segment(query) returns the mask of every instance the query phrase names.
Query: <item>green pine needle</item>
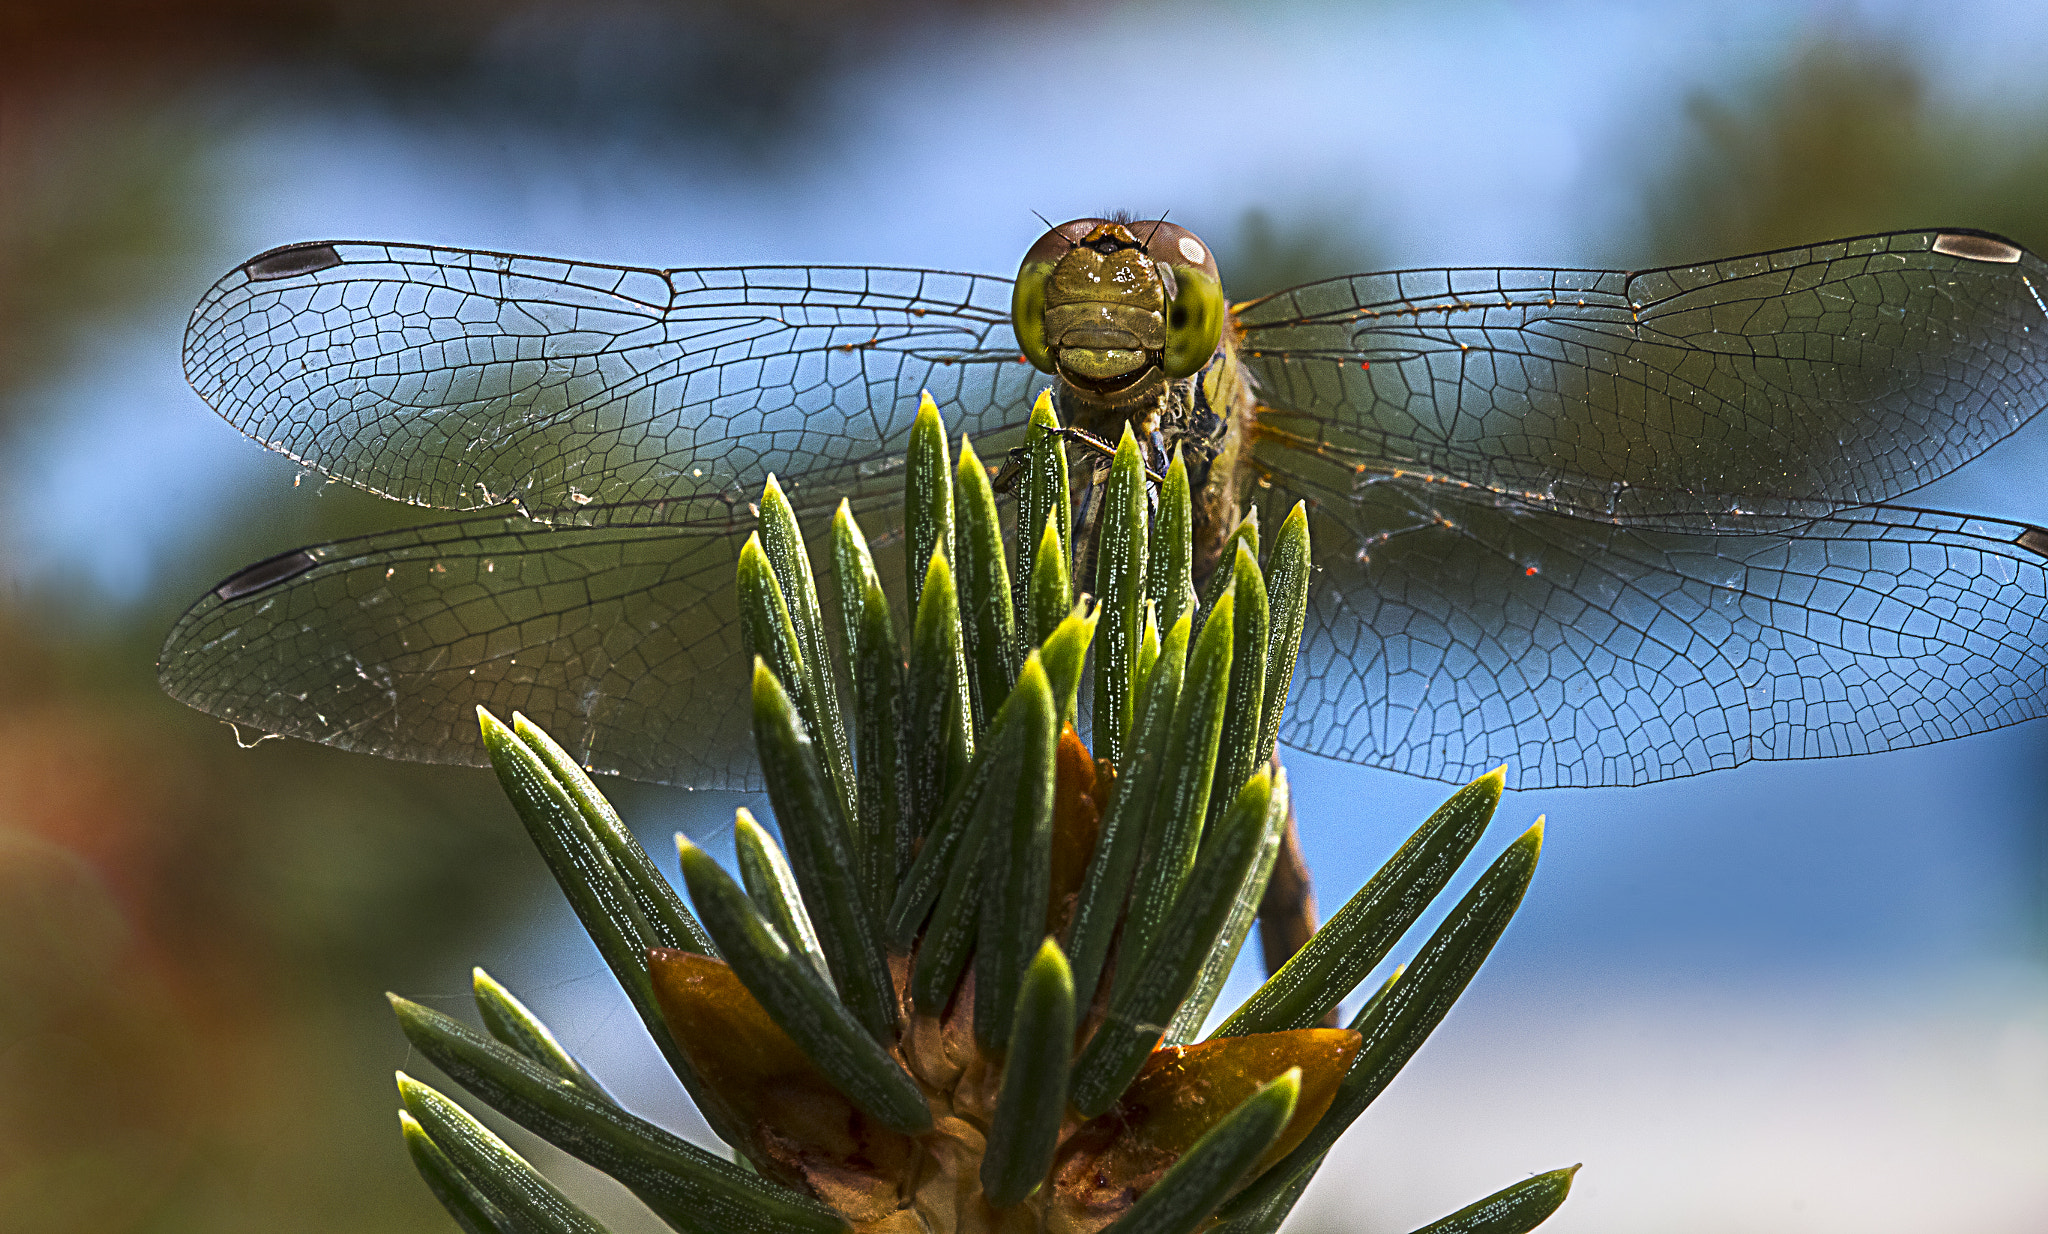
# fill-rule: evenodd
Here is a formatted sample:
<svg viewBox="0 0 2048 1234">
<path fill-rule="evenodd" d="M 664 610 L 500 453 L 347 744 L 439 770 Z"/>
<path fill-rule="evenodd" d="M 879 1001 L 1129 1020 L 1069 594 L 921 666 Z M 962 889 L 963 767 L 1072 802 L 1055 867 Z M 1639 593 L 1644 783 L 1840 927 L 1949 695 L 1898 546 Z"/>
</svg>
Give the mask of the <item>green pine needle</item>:
<svg viewBox="0 0 2048 1234">
<path fill-rule="evenodd" d="M 445 1073 L 507 1117 L 615 1178 L 664 1216 L 682 1214 L 714 1234 L 745 1234 L 772 1229 L 824 1232 L 839 1229 L 838 1218 L 815 1201 L 704 1151 L 655 1125 L 585 1093 L 539 1065 L 446 1016 L 393 995 L 390 1001 L 409 1042 Z M 481 1187 L 486 1181 L 419 1105 L 406 1103 L 439 1146 Z M 493 1202 L 503 1202 L 486 1187 Z"/>
<path fill-rule="evenodd" d="M 1152 943 L 1138 963 L 1121 962 L 1107 1013 L 1076 1062 L 1072 1084 L 1074 1106 L 1085 1118 L 1102 1114 L 1127 1087 L 1161 1039 L 1176 1010 L 1193 990 L 1213 942 L 1221 933 L 1273 828 L 1273 780 L 1263 770 L 1246 784 L 1222 819 Z"/>
<path fill-rule="evenodd" d="M 1225 717 L 1233 649 L 1234 597 L 1226 590 L 1195 643 L 1176 704 L 1157 782 L 1147 786 L 1155 796 L 1143 842 L 1142 855 L 1117 960 L 1120 970 L 1131 973 L 1144 965 L 1159 929 L 1177 901 L 1200 848 Z"/>
<path fill-rule="evenodd" d="M 1240 542 L 1232 562 L 1233 579 L 1231 583 L 1233 641 L 1228 695 L 1213 784 L 1209 798 L 1207 821 L 1213 823 L 1260 762 L 1259 749 L 1262 733 L 1269 618 L 1267 589 L 1255 558 L 1246 543 Z"/>
<path fill-rule="evenodd" d="M 409 1111 L 401 1108 L 398 1113 L 402 1137 L 409 1155 L 430 1191 L 466 1234 L 500 1234 L 511 1220 L 461 1170 L 431 1138 Z"/>
<path fill-rule="evenodd" d="M 1017 671 L 1014 604 L 994 492 L 989 475 L 974 452 L 970 441 L 963 435 L 954 489 L 960 594 L 959 602 L 976 728 L 979 732 L 1008 695 Z"/>
<path fill-rule="evenodd" d="M 1307 1139 L 1231 1203 L 1231 1213 L 1256 1206 L 1290 1184 L 1296 1172 L 1314 1170 L 1336 1139 L 1379 1094 L 1430 1034 L 1474 975 L 1514 913 L 1532 876 L 1540 853 L 1543 825 L 1540 819 L 1499 857 L 1458 904 L 1413 960 L 1352 1026 L 1365 1035 L 1364 1046 L 1344 1078 L 1333 1104 Z"/>
<path fill-rule="evenodd" d="M 425 1158 L 446 1183 L 452 1177 L 468 1204 L 449 1207 L 467 1229 L 494 1232 L 503 1228 L 498 1220 L 525 1234 L 606 1234 L 606 1230 L 501 1140 L 442 1094 L 400 1072 L 396 1079 L 405 1108 L 400 1124 L 417 1165 Z"/>
<path fill-rule="evenodd" d="M 1575 1165 L 1529 1178 L 1486 1197 L 1419 1230 L 1413 1234 L 1525 1234 L 1550 1216 L 1567 1198 L 1572 1181 L 1580 1166 Z"/>
<path fill-rule="evenodd" d="M 1447 884 L 1479 840 L 1497 807 L 1505 781 L 1504 772 L 1497 769 L 1460 790 L 1432 815 L 1362 889 L 1216 1031 L 1220 1037 L 1282 1031 L 1314 1025 L 1384 959 L 1394 945 Z"/>
<path fill-rule="evenodd" d="M 818 927 L 817 938 L 839 993 L 851 1011 L 876 1039 L 888 1039 L 897 1029 L 896 1002 L 879 931 L 868 891 L 859 884 L 859 867 L 854 859 L 850 831 L 840 813 L 842 803 L 780 682 L 764 663 L 756 661 L 753 689 L 754 732 L 768 794 L 779 821 L 800 900 Z M 720 935 L 706 922 L 714 941 Z"/>
<path fill-rule="evenodd" d="M 1147 509 L 1147 479 L 1135 437 L 1126 423 L 1104 487 L 1096 561 L 1095 593 L 1102 622 L 1095 674 L 1094 743 L 1097 755 L 1122 764 L 1135 704 L 1137 646 L 1142 634 L 1142 605 L 1148 564 Z"/>
<path fill-rule="evenodd" d="M 540 758 L 557 783 L 575 803 L 592 835 L 598 840 L 617 875 L 636 904 L 653 945 L 713 955 L 708 935 L 655 867 L 654 862 L 586 772 L 558 743 L 515 711 L 512 728 L 516 737 Z"/>
<path fill-rule="evenodd" d="M 1019 988 L 995 1114 L 990 1125 L 987 1150 L 980 1167 L 980 1179 L 990 1204 L 1000 1209 L 1022 1202 L 1044 1182 L 1051 1169 L 1067 1104 L 1068 1064 L 1075 1027 L 1075 995 L 1071 972 L 1057 943 L 1049 938 L 1042 943 Z"/>
<path fill-rule="evenodd" d="M 758 539 L 780 589 L 794 633 L 804 676 L 802 690 L 795 696 L 811 737 L 820 746 L 820 758 L 842 801 L 843 814 L 850 823 L 856 814 L 853 758 L 840 704 L 844 685 L 836 660 L 829 654 L 819 597 L 800 525 L 775 476 L 768 475 L 759 504 Z"/>
<path fill-rule="evenodd" d="M 478 966 L 472 973 L 474 998 L 486 1030 L 501 1043 L 542 1066 L 595 1098 L 617 1105 L 616 1101 L 561 1045 L 550 1030 L 519 1000 Z"/>
<path fill-rule="evenodd" d="M 1177 447 L 1160 489 L 1148 560 L 1147 595 L 1156 607 L 1160 628 L 1169 630 L 1181 616 L 1192 612 L 1194 600 L 1193 565 L 1193 512 L 1190 480 L 1182 453 Z"/>
<path fill-rule="evenodd" d="M 1084 1001 L 1091 1000 L 1108 962 L 1112 943 L 1123 920 L 1155 805 L 1162 797 L 1159 786 L 1164 782 L 1173 720 L 1182 687 L 1191 620 L 1184 614 L 1169 633 L 1142 692 L 1131 759 L 1103 818 L 1097 843 L 1078 900 L 1068 942 L 1077 990 Z"/>
<path fill-rule="evenodd" d="M 955 546 L 955 512 L 947 438 L 936 404 L 924 393 L 909 435 L 905 468 L 906 526 L 906 576 L 911 584 L 910 606 L 917 611 L 923 603 L 923 587 L 929 563 L 935 555 L 952 560 Z"/>
<path fill-rule="evenodd" d="M 847 501 L 842 500 L 834 515 L 831 540 L 834 577 L 853 688 L 851 710 L 857 759 L 854 841 L 862 880 L 874 913 L 879 917 L 893 900 L 897 880 L 910 861 L 912 838 L 908 816 L 903 664 L 894 620 L 866 541 Z"/>
<path fill-rule="evenodd" d="M 931 1113 L 916 1083 L 839 1000 L 811 966 L 789 948 L 736 883 L 708 855 L 678 835 L 681 865 L 690 894 L 733 970 L 771 1018 L 849 1100 L 890 1128 L 910 1135 L 930 1129 Z"/>
<path fill-rule="evenodd" d="M 981 859 L 982 918 L 975 959 L 975 1032 L 982 1049 L 998 1053 L 1006 1046 L 1018 988 L 1045 935 L 1059 713 L 1052 686 L 1036 652 L 1026 662 L 1004 713 L 1011 713 L 1006 740 L 1017 748 L 1015 771 L 1003 782 L 1011 786 L 1008 795 L 984 797 L 984 809 L 993 822 Z"/>
<path fill-rule="evenodd" d="M 908 669 L 907 745 L 913 836 L 922 837 L 935 824 L 940 806 L 972 760 L 977 740 L 972 723 L 972 706 L 962 624 L 951 566 L 947 556 L 935 554 L 929 558 L 914 621 Z"/>
<path fill-rule="evenodd" d="M 770 835 L 744 807 L 736 811 L 735 826 L 736 861 L 746 893 L 764 915 L 785 944 L 809 963 L 824 984 L 833 984 L 830 967 L 802 899 L 794 874 Z"/>
</svg>

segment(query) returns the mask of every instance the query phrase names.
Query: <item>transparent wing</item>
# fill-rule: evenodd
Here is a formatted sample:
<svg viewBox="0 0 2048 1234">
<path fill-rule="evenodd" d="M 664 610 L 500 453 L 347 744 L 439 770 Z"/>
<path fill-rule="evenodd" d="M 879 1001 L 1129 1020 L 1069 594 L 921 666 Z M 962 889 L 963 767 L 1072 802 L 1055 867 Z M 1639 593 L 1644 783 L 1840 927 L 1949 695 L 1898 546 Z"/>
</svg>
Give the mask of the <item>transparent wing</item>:
<svg viewBox="0 0 2048 1234">
<path fill-rule="evenodd" d="M 1644 272 L 1482 269 L 1413 271 L 1333 278 L 1239 306 L 1243 350 L 1260 386 L 1262 430 L 1361 467 L 1427 469 L 1606 518 L 1722 510 L 1761 497 L 1864 503 L 1889 500 L 1952 470 L 2034 417 L 2048 400 L 2048 265 L 2009 242 L 1979 232 L 1919 230 Z"/>
<path fill-rule="evenodd" d="M 396 499 L 451 509 L 479 509 L 511 501 L 531 513 L 660 498 L 751 497 L 770 471 L 823 491 L 853 493 L 900 449 L 923 389 L 941 402 L 950 426 L 976 434 L 1025 420 L 1032 395 L 1048 381 L 1022 360 L 1009 324 L 1010 281 L 928 270 L 809 266 L 656 271 L 453 249 L 340 242 L 289 246 L 244 263 L 214 286 L 195 309 L 185 340 L 185 369 L 194 389 L 228 421 L 259 442 L 329 475 Z"/>
<path fill-rule="evenodd" d="M 403 760 L 480 765 L 486 761 L 473 708 L 525 712 L 593 769 L 656 782 L 734 789 L 759 786 L 733 582 L 738 551 L 754 524 L 749 508 L 708 499 L 577 509 L 548 524 L 522 518 L 475 518 L 297 550 L 240 571 L 194 605 L 173 628 L 160 658 L 160 680 L 171 696 L 239 725 Z M 886 580 L 900 594 L 899 506 L 885 504 L 859 512 Z M 799 511 L 821 535 L 829 520 L 807 505 Z M 830 571 L 818 576 L 826 604 L 832 603 Z"/>
<path fill-rule="evenodd" d="M 1641 784 L 1764 759 L 1827 757 L 1920 745 L 2038 717 L 2048 708 L 2048 533 L 2020 525 L 1900 507 L 1791 508 L 1721 516 L 1710 529 L 1691 519 L 1598 521 L 1537 508 L 1474 487 L 1410 476 L 1371 483 L 1349 501 L 1320 503 L 1314 527 L 1319 571 L 1283 740 L 1308 752 L 1459 782 L 1507 762 L 1519 787 Z"/>
</svg>

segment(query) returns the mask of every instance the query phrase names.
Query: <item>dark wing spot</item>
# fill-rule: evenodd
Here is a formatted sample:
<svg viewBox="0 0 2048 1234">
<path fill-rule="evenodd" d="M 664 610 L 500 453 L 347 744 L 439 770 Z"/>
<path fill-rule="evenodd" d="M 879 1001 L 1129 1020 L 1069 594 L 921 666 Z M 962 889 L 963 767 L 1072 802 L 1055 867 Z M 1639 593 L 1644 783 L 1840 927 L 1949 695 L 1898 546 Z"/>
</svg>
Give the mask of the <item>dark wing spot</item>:
<svg viewBox="0 0 2048 1234">
<path fill-rule="evenodd" d="M 1997 263 L 2016 263 L 2023 252 L 2018 246 L 1991 236 L 1960 233 L 1946 233 L 1938 236 L 1933 245 L 1933 251 L 1965 259 Z"/>
<path fill-rule="evenodd" d="M 2016 545 L 2044 557 L 2048 557 L 2048 530 L 2036 527 L 2029 527 L 2021 532 L 2014 541 Z"/>
<path fill-rule="evenodd" d="M 223 601 L 232 601 L 301 575 L 319 563 L 308 550 L 295 549 L 247 566 L 218 585 L 213 592 Z"/>
<path fill-rule="evenodd" d="M 294 245 L 272 250 L 252 259 L 243 266 L 244 273 L 253 281 L 266 281 L 314 272 L 342 264 L 342 259 L 331 244 L 317 243 Z"/>
</svg>

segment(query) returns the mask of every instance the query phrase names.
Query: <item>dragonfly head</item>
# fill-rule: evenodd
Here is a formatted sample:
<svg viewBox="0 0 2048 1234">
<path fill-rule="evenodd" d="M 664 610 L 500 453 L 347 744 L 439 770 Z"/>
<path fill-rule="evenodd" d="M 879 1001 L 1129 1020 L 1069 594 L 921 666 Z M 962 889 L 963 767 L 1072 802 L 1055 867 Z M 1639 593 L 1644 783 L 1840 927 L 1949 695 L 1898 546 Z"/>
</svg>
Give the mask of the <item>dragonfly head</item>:
<svg viewBox="0 0 2048 1234">
<path fill-rule="evenodd" d="M 1128 403 L 1150 394 L 1166 382 L 1189 377 L 1207 365 L 1220 341 L 1225 309 L 1216 262 L 1206 246 L 1187 230 L 1163 221 L 1127 222 L 1094 218 L 1069 221 L 1043 234 L 1025 255 L 1013 292 L 1013 324 L 1024 354 L 1042 371 L 1059 375 L 1081 392 L 1109 404 Z"/>
</svg>

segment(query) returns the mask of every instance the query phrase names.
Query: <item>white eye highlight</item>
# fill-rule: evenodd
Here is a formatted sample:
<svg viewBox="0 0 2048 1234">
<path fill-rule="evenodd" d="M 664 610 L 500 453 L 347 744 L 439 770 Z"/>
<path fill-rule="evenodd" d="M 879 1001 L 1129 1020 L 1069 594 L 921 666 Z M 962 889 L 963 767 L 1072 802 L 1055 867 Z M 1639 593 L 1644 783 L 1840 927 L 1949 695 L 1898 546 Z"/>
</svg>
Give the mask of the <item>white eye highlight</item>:
<svg viewBox="0 0 2048 1234">
<path fill-rule="evenodd" d="M 1199 264 L 1205 261 L 1206 254 L 1202 244 L 1190 236 L 1183 236 L 1178 242 L 1179 251 L 1186 260 L 1192 263 Z"/>
</svg>

